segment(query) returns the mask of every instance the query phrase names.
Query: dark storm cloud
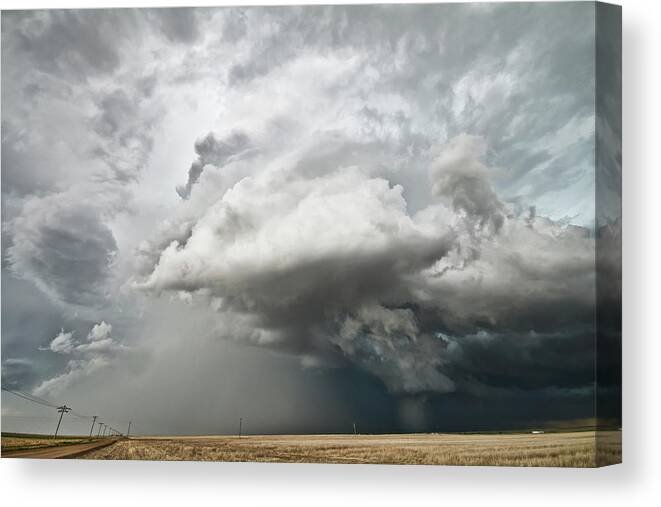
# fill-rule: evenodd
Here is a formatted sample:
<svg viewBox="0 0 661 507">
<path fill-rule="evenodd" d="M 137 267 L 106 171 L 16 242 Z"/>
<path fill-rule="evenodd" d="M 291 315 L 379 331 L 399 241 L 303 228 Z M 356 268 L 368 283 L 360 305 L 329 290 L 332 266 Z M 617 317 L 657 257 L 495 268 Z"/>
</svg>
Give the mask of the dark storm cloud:
<svg viewBox="0 0 661 507">
<path fill-rule="evenodd" d="M 28 358 L 7 358 L 2 360 L 2 386 L 11 389 L 20 389 L 27 385 L 33 384 L 38 377 L 40 372 L 38 372 L 34 361 Z"/>
<path fill-rule="evenodd" d="M 468 136 L 461 136 L 452 140 L 450 144 L 434 162 L 432 170 L 435 181 L 432 192 L 436 195 L 444 197 L 450 201 L 454 211 L 463 211 L 467 216 L 475 218 L 479 227 L 491 226 L 497 233 L 503 223 L 503 206 L 491 188 L 488 178 L 488 170 L 480 161 L 486 151 L 486 147 L 481 139 Z"/>
<path fill-rule="evenodd" d="M 195 151 L 198 158 L 191 165 L 188 172 L 188 179 L 185 185 L 177 187 L 177 192 L 181 197 L 185 199 L 189 197 L 193 186 L 199 179 L 204 168 L 207 164 L 220 168 L 234 157 L 239 157 L 251 149 L 250 138 L 244 133 L 240 131 L 235 131 L 222 139 L 217 139 L 212 132 L 195 143 Z"/>
<path fill-rule="evenodd" d="M 98 121 L 97 129 L 101 135 L 108 137 L 115 135 L 124 125 L 129 117 L 135 105 L 123 90 L 118 89 L 104 97 L 99 104 L 101 111 Z"/>
<path fill-rule="evenodd" d="M 18 279 L 8 270 L 2 269 L 2 348 L 3 358 L 22 358 L 28 360 L 5 368 L 4 362 L 2 367 L 3 383 L 22 390 L 31 390 L 46 378 L 58 375 L 62 368 L 66 367 L 67 359 L 59 354 L 44 353 L 43 349 L 48 349 L 50 341 L 63 328 L 82 334 L 87 332 L 89 324 L 74 316 L 63 315 L 61 305 L 51 300 L 30 281 Z"/>
<path fill-rule="evenodd" d="M 470 390 L 472 382 L 497 388 L 532 390 L 543 389 L 552 386 L 559 389 L 581 387 L 589 387 L 594 380 L 594 366 L 592 360 L 594 356 L 594 330 L 586 318 L 582 330 L 573 331 L 569 328 L 557 334 L 548 334 L 532 332 L 525 334 L 510 333 L 499 335 L 492 335 L 485 332 L 456 339 L 449 339 L 450 343 L 456 343 L 457 355 L 450 364 L 454 378 L 459 378 Z"/>
<path fill-rule="evenodd" d="M 30 59 L 31 63 L 44 72 L 59 74 L 66 73 L 69 77 L 84 78 L 91 74 L 112 72 L 120 63 L 117 40 L 122 39 L 134 31 L 137 26 L 134 11 L 120 10 L 50 10 L 46 11 L 9 11 L 4 13 L 2 21 L 3 47 L 8 44 L 13 51 L 3 52 L 3 67 L 13 64 L 13 57 L 21 55 Z"/>
<path fill-rule="evenodd" d="M 298 355 L 309 364 L 347 361 L 378 376 L 395 393 L 446 392 L 480 385 L 524 389 L 584 386 L 594 377 L 591 358 L 594 309 L 594 242 L 589 229 L 559 224 L 534 214 L 516 215 L 493 192 L 483 160 L 486 150 L 481 139 L 461 135 L 438 149 L 429 170 L 433 191 L 449 205 L 436 202 L 409 217 L 401 189 L 362 172 L 346 170 L 311 175 L 299 169 L 306 159 L 300 160 L 291 168 L 247 178 L 201 213 L 185 242 L 168 243 L 150 275 L 137 286 L 152 292 L 175 291 L 203 297 L 219 312 L 225 337 Z M 508 361 L 513 373 L 494 374 Z M 564 381 L 557 366 L 560 360 L 566 369 Z"/>
<path fill-rule="evenodd" d="M 111 174 L 99 176 L 98 179 L 113 182 L 125 183 L 135 181 L 144 168 L 153 144 L 153 129 L 156 122 L 162 115 L 162 107 L 150 107 L 150 98 L 155 84 L 153 75 L 145 77 L 130 85 L 115 89 L 101 95 L 96 104 L 98 112 L 90 121 L 99 137 L 93 149 L 93 154 L 105 163 Z"/>
<path fill-rule="evenodd" d="M 129 207 L 126 185 L 135 181 L 151 150 L 153 123 L 163 109 L 149 98 L 156 86 L 153 73 L 139 69 L 144 75 L 126 72 L 123 54 L 127 41 L 141 36 L 137 27 L 149 28 L 141 11 L 129 10 L 94 11 L 60 11 L 9 12 L 3 19 L 3 119 L 3 155 L 2 166 L 3 234 L 10 245 L 3 260 L 15 275 L 31 281 L 53 300 L 73 312 L 98 309 L 111 292 L 112 262 L 118 251 L 115 235 L 108 225 L 116 215 Z M 126 75 L 112 82 L 109 75 L 117 71 Z"/>
<path fill-rule="evenodd" d="M 25 204 L 24 213 L 9 224 L 13 242 L 6 252 L 13 272 L 31 281 L 57 301 L 74 306 L 98 306 L 104 301 L 107 282 L 111 275 L 111 263 L 117 247 L 112 231 L 104 224 L 96 208 L 81 202 L 68 202 L 59 195 L 43 198 L 34 198 Z"/>
<path fill-rule="evenodd" d="M 153 14 L 156 21 L 167 38 L 173 42 L 190 43 L 194 42 L 200 35 L 197 19 L 198 13 L 204 9 L 178 8 L 163 8 L 146 11 L 148 14 Z"/>
</svg>

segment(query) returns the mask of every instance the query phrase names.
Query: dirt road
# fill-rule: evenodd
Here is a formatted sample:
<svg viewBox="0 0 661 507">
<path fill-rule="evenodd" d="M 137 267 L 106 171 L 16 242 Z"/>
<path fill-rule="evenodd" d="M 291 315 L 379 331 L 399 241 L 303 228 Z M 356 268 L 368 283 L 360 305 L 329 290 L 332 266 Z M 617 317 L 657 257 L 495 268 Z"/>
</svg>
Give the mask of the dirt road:
<svg viewBox="0 0 661 507">
<path fill-rule="evenodd" d="M 58 459 L 75 458 L 93 450 L 97 450 L 115 443 L 119 439 L 105 439 L 107 440 L 78 444 L 66 445 L 50 447 L 45 447 L 34 449 L 26 449 L 14 451 L 5 451 L 1 454 L 3 458 L 20 458 L 43 459 Z"/>
</svg>

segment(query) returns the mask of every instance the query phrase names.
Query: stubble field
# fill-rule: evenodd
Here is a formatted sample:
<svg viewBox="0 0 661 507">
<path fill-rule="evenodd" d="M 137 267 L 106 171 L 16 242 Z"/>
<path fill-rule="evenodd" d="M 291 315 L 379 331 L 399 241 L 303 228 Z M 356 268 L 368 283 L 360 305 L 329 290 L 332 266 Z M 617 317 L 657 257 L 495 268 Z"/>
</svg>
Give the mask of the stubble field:
<svg viewBox="0 0 661 507">
<path fill-rule="evenodd" d="M 576 432 L 536 434 L 474 435 L 443 434 L 383 435 L 338 435 L 246 436 L 241 438 L 222 436 L 188 437 L 150 437 L 122 440 L 108 447 L 86 454 L 85 459 L 149 460 L 179 460 L 247 462 L 402 464 L 468 465 L 583 467 L 621 462 L 621 433 L 616 431 L 582 431 Z"/>
</svg>

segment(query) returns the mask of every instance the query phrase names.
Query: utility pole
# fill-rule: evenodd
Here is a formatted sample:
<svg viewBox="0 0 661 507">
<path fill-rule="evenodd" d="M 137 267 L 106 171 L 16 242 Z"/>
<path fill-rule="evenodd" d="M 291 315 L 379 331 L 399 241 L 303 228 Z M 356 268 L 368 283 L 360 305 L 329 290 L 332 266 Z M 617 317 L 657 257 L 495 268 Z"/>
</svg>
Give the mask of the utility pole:
<svg viewBox="0 0 661 507">
<path fill-rule="evenodd" d="M 62 416 L 68 412 L 72 410 L 71 409 L 65 405 L 60 406 L 62 407 L 57 407 L 57 410 L 60 414 L 60 418 L 57 422 L 57 428 L 55 428 L 55 433 L 53 437 L 54 439 L 57 435 L 57 433 L 60 429 L 60 424 L 62 421 Z"/>
<path fill-rule="evenodd" d="M 127 438 L 129 438 L 130 435 L 131 421 L 129 421 L 128 426 L 126 437 Z"/>
<path fill-rule="evenodd" d="M 242 432 L 242 418 L 240 418 L 239 431 L 238 437 L 241 438 Z"/>
<path fill-rule="evenodd" d="M 93 416 L 93 420 L 90 431 L 89 437 L 91 438 L 95 422 L 98 416 Z"/>
<path fill-rule="evenodd" d="M 356 423 L 354 421 L 353 426 L 353 432 L 355 436 L 357 433 L 356 427 Z"/>
<path fill-rule="evenodd" d="M 56 429 L 53 438 L 56 438 L 64 413 L 71 411 L 71 408 L 70 408 L 65 405 L 61 405 L 63 406 L 57 407 L 57 411 L 61 414 L 60 415 Z"/>
<path fill-rule="evenodd" d="M 103 423 L 99 423 L 98 428 L 97 437 L 100 437 L 101 430 L 103 425 Z"/>
</svg>

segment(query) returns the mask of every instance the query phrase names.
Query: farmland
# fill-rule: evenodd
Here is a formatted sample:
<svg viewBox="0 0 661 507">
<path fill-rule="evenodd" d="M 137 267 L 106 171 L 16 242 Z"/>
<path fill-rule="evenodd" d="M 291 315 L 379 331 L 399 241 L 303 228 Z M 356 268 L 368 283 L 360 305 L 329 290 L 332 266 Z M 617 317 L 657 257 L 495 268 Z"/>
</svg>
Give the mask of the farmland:
<svg viewBox="0 0 661 507">
<path fill-rule="evenodd" d="M 532 434 L 416 434 L 394 435 L 293 435 L 232 437 L 228 436 L 153 437 L 123 439 L 110 446 L 85 454 L 86 459 L 148 460 L 246 461 L 255 462 L 408 464 L 592 467 L 598 464 L 608 464 L 621 462 L 621 432 L 615 431 L 591 431 L 575 432 Z M 595 452 L 597 438 L 599 443 L 599 453 Z"/>
<path fill-rule="evenodd" d="M 14 451 L 49 447 L 70 445 L 88 442 L 94 440 L 84 437 L 73 437 L 65 436 L 54 439 L 50 436 L 46 435 L 37 435 L 21 434 L 3 433 L 1 440 L 1 449 L 3 453 Z"/>
</svg>

